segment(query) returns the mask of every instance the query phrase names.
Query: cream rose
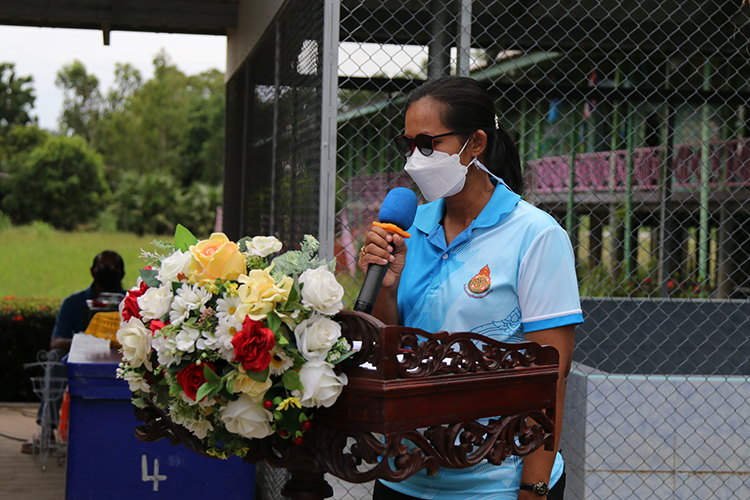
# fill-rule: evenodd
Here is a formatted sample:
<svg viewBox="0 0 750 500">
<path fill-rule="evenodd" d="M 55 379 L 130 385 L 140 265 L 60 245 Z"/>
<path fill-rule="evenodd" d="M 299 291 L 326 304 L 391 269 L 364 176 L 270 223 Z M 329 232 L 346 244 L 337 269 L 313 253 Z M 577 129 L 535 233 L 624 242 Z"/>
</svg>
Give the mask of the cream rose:
<svg viewBox="0 0 750 500">
<path fill-rule="evenodd" d="M 247 315 L 254 320 L 259 321 L 264 319 L 268 313 L 274 310 L 278 304 L 282 304 L 287 300 L 293 285 L 293 280 L 289 277 L 284 277 L 277 284 L 271 276 L 268 268 L 263 270 L 251 270 L 246 276 L 241 276 L 237 279 L 241 284 L 238 289 L 238 295 L 242 304 L 236 310 L 235 317 L 241 324 Z"/>
<path fill-rule="evenodd" d="M 229 401 L 220 411 L 220 418 L 229 432 L 236 433 L 248 438 L 263 438 L 273 433 L 270 423 L 273 418 L 273 414 L 264 408 L 258 403 L 254 402 L 250 396 L 243 394 L 235 401 Z"/>
<path fill-rule="evenodd" d="M 191 283 L 203 283 L 213 281 L 217 279 L 234 280 L 246 272 L 245 260 L 236 243 L 232 242 L 222 233 L 213 233 L 208 240 L 203 240 L 190 247 L 192 258 L 189 270 L 189 276 Z"/>
<path fill-rule="evenodd" d="M 246 244 L 247 253 L 254 256 L 265 257 L 280 250 L 283 245 L 278 239 L 272 236 L 254 236 L 251 241 Z"/>
<path fill-rule="evenodd" d="M 305 407 L 329 407 L 334 404 L 347 382 L 346 375 L 337 376 L 333 369 L 333 364 L 320 360 L 315 361 L 309 361 L 303 365 L 299 372 L 299 376 L 304 388 L 300 398 L 301 405 Z"/>
<path fill-rule="evenodd" d="M 296 340 L 297 348 L 306 360 L 324 360 L 329 350 L 341 336 L 341 327 L 337 322 L 320 315 L 315 314 L 309 318 L 303 321 L 295 328 L 294 332 Z"/>
<path fill-rule="evenodd" d="M 240 365 L 233 380 L 233 392 L 247 394 L 254 402 L 261 402 L 266 392 L 272 386 L 272 382 L 269 376 L 264 382 L 258 382 L 248 377 L 244 369 Z"/>
<path fill-rule="evenodd" d="M 136 299 L 139 307 L 142 318 L 149 320 L 154 319 L 159 319 L 170 311 L 172 295 L 171 291 L 166 287 L 150 288 L 141 296 Z"/>
<path fill-rule="evenodd" d="M 130 363 L 131 366 L 136 367 L 144 365 L 151 371 L 151 364 L 149 360 L 151 349 L 152 333 L 149 328 L 145 327 L 141 320 L 135 317 L 131 317 L 127 322 L 122 323 L 116 335 L 118 341 L 123 347 L 123 358 Z"/>
<path fill-rule="evenodd" d="M 343 307 L 342 299 L 344 294 L 344 289 L 337 281 L 334 275 L 328 269 L 325 264 L 316 269 L 308 269 L 299 277 L 299 281 L 303 286 L 301 292 L 303 305 L 309 307 L 322 314 L 327 315 L 333 315 L 339 312 Z"/>
<path fill-rule="evenodd" d="M 183 252 L 182 250 L 178 250 L 162 261 L 157 277 L 157 278 L 163 285 L 167 285 L 172 282 L 179 282 L 181 274 L 185 280 L 190 272 L 190 266 L 193 258 L 191 252 Z"/>
</svg>

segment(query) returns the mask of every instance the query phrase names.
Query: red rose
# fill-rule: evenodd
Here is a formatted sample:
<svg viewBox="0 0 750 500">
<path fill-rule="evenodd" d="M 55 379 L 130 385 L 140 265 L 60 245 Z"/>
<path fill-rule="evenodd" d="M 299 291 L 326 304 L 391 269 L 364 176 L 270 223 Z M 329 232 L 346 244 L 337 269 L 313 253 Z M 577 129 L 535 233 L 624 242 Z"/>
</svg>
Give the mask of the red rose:
<svg viewBox="0 0 750 500">
<path fill-rule="evenodd" d="M 206 382 L 204 374 L 204 366 L 208 366 L 212 371 L 216 371 L 212 362 L 204 362 L 199 365 L 192 363 L 178 372 L 177 377 L 178 382 L 187 396 L 195 401 L 198 389 Z"/>
<path fill-rule="evenodd" d="M 235 356 L 234 361 L 240 361 L 245 371 L 262 372 L 268 367 L 272 358 L 270 351 L 275 345 L 274 335 L 271 329 L 263 327 L 263 323 L 246 317 L 243 323 L 242 330 L 233 337 L 232 341 L 235 351 Z"/>
<path fill-rule="evenodd" d="M 149 287 L 143 282 L 141 282 L 140 288 L 136 290 L 129 290 L 123 302 L 123 306 L 121 316 L 123 321 L 127 322 L 130 318 L 135 317 L 141 320 L 140 310 L 136 300 L 144 294 Z"/>
<path fill-rule="evenodd" d="M 24 317 L 22 315 L 18 314 L 19 315 L 14 316 L 13 321 L 20 322 L 24 320 Z"/>
<path fill-rule="evenodd" d="M 166 326 L 166 324 L 159 320 L 152 320 L 149 325 L 150 328 L 152 332 L 152 335 Z"/>
</svg>

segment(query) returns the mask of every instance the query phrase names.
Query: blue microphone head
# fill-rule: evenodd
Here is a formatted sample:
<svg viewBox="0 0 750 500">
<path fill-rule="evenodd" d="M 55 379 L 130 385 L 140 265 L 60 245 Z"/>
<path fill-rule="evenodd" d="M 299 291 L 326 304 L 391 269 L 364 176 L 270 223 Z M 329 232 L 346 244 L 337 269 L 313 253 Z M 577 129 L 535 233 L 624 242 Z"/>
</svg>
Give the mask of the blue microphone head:
<svg viewBox="0 0 750 500">
<path fill-rule="evenodd" d="M 408 188 L 401 187 L 397 187 L 388 192 L 382 204 L 379 214 L 379 219 L 381 223 L 389 223 L 394 224 L 400 228 L 406 230 L 413 224 L 418 204 L 418 200 L 416 194 Z"/>
</svg>

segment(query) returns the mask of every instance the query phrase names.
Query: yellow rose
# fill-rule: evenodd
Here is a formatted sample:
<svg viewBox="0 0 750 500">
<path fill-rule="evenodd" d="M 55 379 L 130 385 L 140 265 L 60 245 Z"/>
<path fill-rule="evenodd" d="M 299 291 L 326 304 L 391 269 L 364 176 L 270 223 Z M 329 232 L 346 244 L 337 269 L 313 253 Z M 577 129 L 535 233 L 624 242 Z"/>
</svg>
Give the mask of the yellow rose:
<svg viewBox="0 0 750 500">
<path fill-rule="evenodd" d="M 254 402 L 260 402 L 267 391 L 273 385 L 269 376 L 265 382 L 258 382 L 248 377 L 244 369 L 239 365 L 234 376 L 232 389 L 234 393 L 243 393 L 248 395 Z"/>
<path fill-rule="evenodd" d="M 246 276 L 241 276 L 237 279 L 241 284 L 238 289 L 238 293 L 241 303 L 237 310 L 235 317 L 238 321 L 243 322 L 246 316 L 257 321 L 265 319 L 268 313 L 274 310 L 278 304 L 283 304 L 287 300 L 293 284 L 292 278 L 286 277 L 276 283 L 269 273 L 270 267 L 263 270 L 251 270 Z"/>
<path fill-rule="evenodd" d="M 246 272 L 245 261 L 236 243 L 232 242 L 222 233 L 213 233 L 209 239 L 200 241 L 189 249 L 192 255 L 192 262 L 189 269 L 189 278 L 191 283 L 200 283 L 204 284 L 218 279 L 233 280 Z"/>
</svg>

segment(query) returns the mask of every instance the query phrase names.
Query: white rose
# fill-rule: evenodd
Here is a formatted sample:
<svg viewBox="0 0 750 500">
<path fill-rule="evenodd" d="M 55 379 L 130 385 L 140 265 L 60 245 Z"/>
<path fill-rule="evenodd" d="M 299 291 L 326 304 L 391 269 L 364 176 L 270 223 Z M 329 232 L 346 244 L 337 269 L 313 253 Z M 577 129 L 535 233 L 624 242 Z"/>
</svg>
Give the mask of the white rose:
<svg viewBox="0 0 750 500">
<path fill-rule="evenodd" d="M 157 277 L 157 278 L 163 285 L 167 285 L 171 282 L 180 282 L 179 275 L 181 274 L 187 277 L 192 259 L 192 254 L 189 252 L 183 252 L 182 250 L 178 250 L 162 261 Z"/>
<path fill-rule="evenodd" d="M 321 360 L 316 361 L 309 361 L 303 365 L 299 372 L 299 376 L 304 388 L 300 400 L 301 405 L 305 407 L 329 407 L 334 404 L 347 382 L 346 374 L 342 374 L 340 377 L 335 374 L 332 364 Z"/>
<path fill-rule="evenodd" d="M 311 308 L 324 315 L 333 315 L 339 312 L 343 307 L 342 299 L 344 294 L 344 289 L 337 281 L 334 275 L 328 269 L 326 264 L 316 269 L 308 269 L 299 277 L 299 281 L 303 286 L 301 292 L 303 305 Z"/>
<path fill-rule="evenodd" d="M 145 319 L 149 320 L 154 319 L 159 319 L 170 311 L 172 295 L 171 291 L 166 287 L 160 287 L 156 288 L 150 288 L 141 296 L 136 299 L 141 312 L 141 316 Z"/>
<path fill-rule="evenodd" d="M 237 400 L 228 402 L 221 410 L 220 418 L 225 425 L 228 431 L 235 433 L 248 438 L 263 438 L 273 433 L 270 423 L 273 418 L 273 414 L 263 408 L 260 404 L 253 401 L 250 396 L 243 394 Z"/>
<path fill-rule="evenodd" d="M 283 245 L 278 239 L 272 236 L 256 236 L 252 238 L 252 241 L 246 244 L 246 253 L 254 256 L 265 257 L 280 250 Z"/>
<path fill-rule="evenodd" d="M 144 365 L 151 371 L 151 364 L 149 360 L 151 349 L 152 334 L 150 329 L 146 328 L 140 319 L 132 316 L 127 322 L 122 323 L 116 335 L 118 341 L 123 347 L 123 358 L 129 362 L 131 366 L 136 367 Z"/>
<path fill-rule="evenodd" d="M 341 328 L 338 323 L 330 319 L 320 315 L 315 314 L 308 319 L 303 321 L 294 330 L 298 350 L 302 353 L 303 357 L 308 360 L 324 360 L 330 349 L 341 336 Z"/>
</svg>

